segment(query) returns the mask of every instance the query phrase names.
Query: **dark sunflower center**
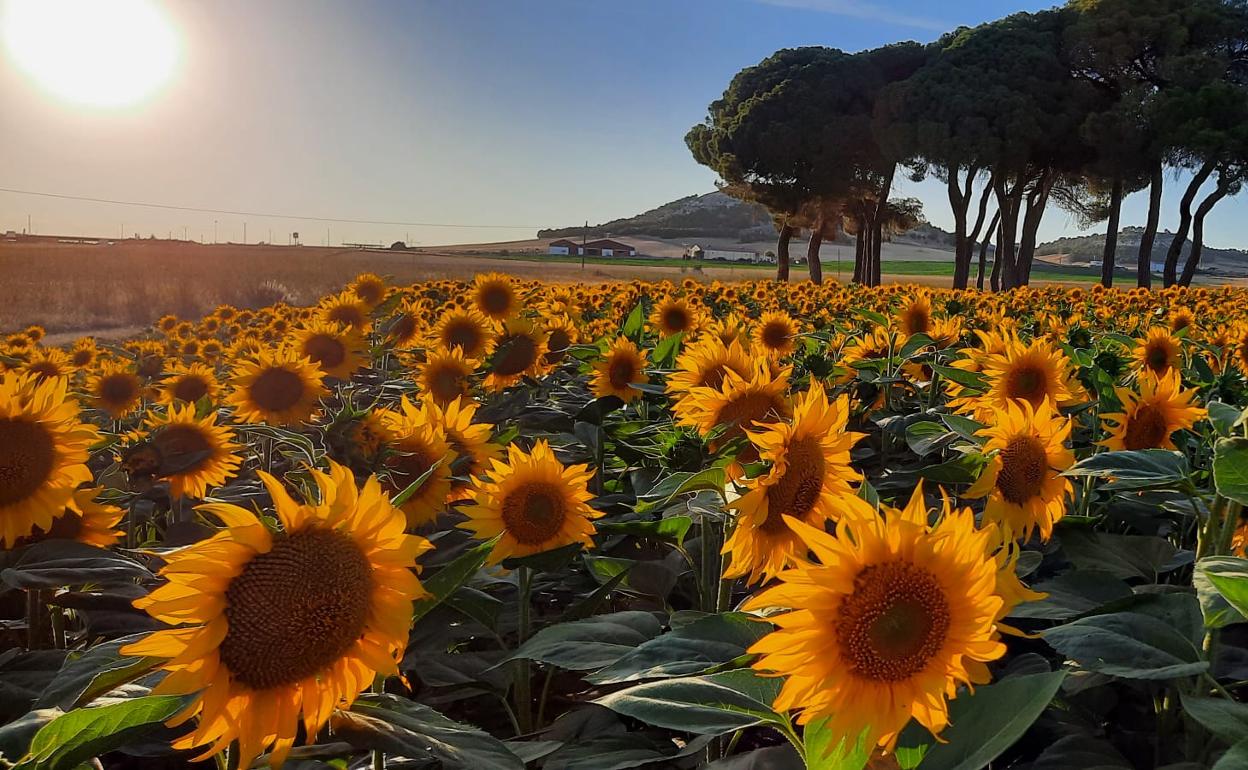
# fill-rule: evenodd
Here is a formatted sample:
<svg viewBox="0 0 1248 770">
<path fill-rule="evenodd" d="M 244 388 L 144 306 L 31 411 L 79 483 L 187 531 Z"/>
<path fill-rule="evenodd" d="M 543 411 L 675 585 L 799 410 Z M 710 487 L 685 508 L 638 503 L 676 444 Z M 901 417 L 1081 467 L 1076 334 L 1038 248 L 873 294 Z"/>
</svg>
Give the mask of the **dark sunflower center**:
<svg viewBox="0 0 1248 770">
<path fill-rule="evenodd" d="M 483 344 L 483 335 L 481 329 L 470 319 L 462 319 L 448 324 L 443 333 L 443 339 L 446 346 L 451 349 L 458 348 L 464 351 L 465 355 L 471 356 L 479 351 Z"/>
<path fill-rule="evenodd" d="M 190 472 L 201 466 L 212 457 L 214 447 L 210 440 L 198 426 L 186 424 L 172 424 L 161 429 L 152 437 L 152 443 L 160 455 L 162 471 L 172 474 Z"/>
<path fill-rule="evenodd" d="M 365 282 L 357 285 L 354 290 L 357 297 L 369 304 L 377 304 L 381 299 L 384 289 L 384 285 L 372 282 Z"/>
<path fill-rule="evenodd" d="M 256 690 L 294 684 L 323 670 L 340 658 L 365 631 L 373 587 L 372 570 L 367 558 L 349 536 L 332 530 L 308 529 L 274 541 L 273 549 L 252 559 L 230 583 L 225 595 L 228 632 L 220 647 L 220 656 L 235 680 Z"/>
<path fill-rule="evenodd" d="M 512 376 L 520 374 L 533 366 L 537 359 L 538 347 L 536 341 L 526 335 L 507 335 L 499 344 L 499 351 L 494 364 L 495 373 L 505 376 Z"/>
<path fill-rule="evenodd" d="M 502 504 L 502 516 L 508 532 L 520 543 L 526 545 L 538 545 L 551 539 L 560 531 L 566 516 L 566 504 L 563 496 L 557 488 L 543 483 L 533 483 L 520 486 L 507 495 Z"/>
<path fill-rule="evenodd" d="M 782 517 L 788 515 L 801 519 L 810 512 L 818 501 L 826 471 L 826 464 L 820 444 L 815 437 L 806 437 L 792 442 L 787 449 L 785 471 L 777 483 L 767 488 L 768 516 L 761 529 L 770 533 L 787 530 Z"/>
<path fill-rule="evenodd" d="M 1008 373 L 1006 379 L 1006 394 L 1008 398 L 1026 400 L 1036 406 L 1048 396 L 1047 377 L 1046 372 L 1040 367 L 1033 364 L 1024 363 L 1014 366 Z"/>
<path fill-rule="evenodd" d="M 405 341 L 411 339 L 416 332 L 417 328 L 417 323 L 415 318 L 409 313 L 404 313 L 397 319 L 391 327 L 390 334 L 391 338 L 400 341 Z"/>
<path fill-rule="evenodd" d="M 949 604 L 943 588 L 932 573 L 910 562 L 892 562 L 865 567 L 855 578 L 853 592 L 842 599 L 836 618 L 836 634 L 842 658 L 855 675 L 878 681 L 895 682 L 907 679 L 922 671 L 943 646 L 950 626 Z"/>
<path fill-rule="evenodd" d="M 327 312 L 326 317 L 330 321 L 339 323 L 353 327 L 362 327 L 365 322 L 364 315 L 359 308 L 354 305 L 346 304 L 334 306 Z"/>
<path fill-rule="evenodd" d="M 683 308 L 677 307 L 671 307 L 664 310 L 662 314 L 662 319 L 663 327 L 668 331 L 672 333 L 682 332 L 688 329 L 691 323 L 689 315 Z"/>
<path fill-rule="evenodd" d="M 303 352 L 306 356 L 326 370 L 335 368 L 343 363 L 347 356 L 347 350 L 342 341 L 329 334 L 317 334 L 309 337 L 303 344 Z"/>
<path fill-rule="evenodd" d="M 137 363 L 137 373 L 142 377 L 150 379 L 160 373 L 164 364 L 163 360 L 159 356 L 149 355 L 140 358 Z"/>
<path fill-rule="evenodd" d="M 623 390 L 629 387 L 637 373 L 636 360 L 628 353 L 614 355 L 608 368 L 608 379 L 613 389 Z"/>
<path fill-rule="evenodd" d="M 1146 352 L 1145 360 L 1148 368 L 1157 373 L 1163 373 L 1169 368 L 1170 354 L 1166 346 L 1160 343 L 1154 343 L 1149 346 Z"/>
<path fill-rule="evenodd" d="M 50 361 L 41 361 L 28 366 L 28 372 L 35 375 L 36 379 L 40 381 L 48 378 L 60 376 L 61 372 L 58 366 L 54 363 Z"/>
<path fill-rule="evenodd" d="M 1043 444 L 1037 438 L 1030 436 L 1018 436 L 1011 440 L 1000 452 L 1001 467 L 996 484 L 1002 495 L 1009 502 L 1020 506 L 1040 494 L 1049 468 L 1047 453 Z"/>
<path fill-rule="evenodd" d="M 208 383 L 202 378 L 195 375 L 189 375 L 179 378 L 175 383 L 173 389 L 174 399 L 189 403 L 196 403 L 208 393 Z"/>
<path fill-rule="evenodd" d="M 729 367 L 725 364 L 718 364 L 706 370 L 702 373 L 698 385 L 717 389 L 721 387 L 726 377 L 726 373 Z"/>
<path fill-rule="evenodd" d="M 74 366 L 82 367 L 87 365 L 93 360 L 94 355 L 90 349 L 80 349 L 73 352 L 71 356 L 71 361 Z"/>
<path fill-rule="evenodd" d="M 400 492 L 431 469 L 435 461 L 423 445 L 406 444 L 397 447 L 397 452 L 386 461 L 386 465 L 390 470 L 389 491 L 393 494 Z"/>
<path fill-rule="evenodd" d="M 449 366 L 444 366 L 435 369 L 427 375 L 426 382 L 434 399 L 440 403 L 446 403 L 455 399 L 463 393 L 463 375 L 459 369 Z"/>
<path fill-rule="evenodd" d="M 547 344 L 548 351 L 545 357 L 546 362 L 553 364 L 563 360 L 567 350 L 571 343 L 571 338 L 567 331 L 561 328 L 556 328 L 550 332 Z"/>
<path fill-rule="evenodd" d="M 54 438 L 38 423 L 32 420 L 8 418 L 0 418 L 0 507 L 25 501 L 37 492 L 52 474 L 56 460 L 56 450 Z"/>
<path fill-rule="evenodd" d="M 776 417 L 779 406 L 775 398 L 765 392 L 749 391 L 728 401 L 721 409 L 715 423 L 732 426 L 725 435 L 725 439 L 741 435 L 743 429 L 753 429 L 755 422 Z"/>
<path fill-rule="evenodd" d="M 1143 404 L 1135 413 L 1128 418 L 1123 440 L 1127 450 L 1134 450 L 1160 448 L 1169 435 L 1169 428 L 1164 411 L 1151 404 Z"/>
<path fill-rule="evenodd" d="M 249 390 L 250 399 L 264 411 L 277 412 L 288 410 L 298 404 L 304 394 L 304 382 L 298 374 L 287 369 L 274 367 L 266 369 L 255 379 Z"/>
<path fill-rule="evenodd" d="M 480 290 L 479 301 L 482 309 L 492 316 L 498 316 L 505 315 L 511 308 L 511 293 L 507 287 L 499 285 L 487 285 Z"/>
<path fill-rule="evenodd" d="M 927 333 L 931 327 L 931 320 L 929 315 L 924 309 L 917 307 L 910 307 L 904 315 L 904 319 L 905 331 L 909 334 Z"/>
<path fill-rule="evenodd" d="M 110 374 L 101 379 L 98 389 L 98 396 L 103 403 L 109 406 L 119 407 L 127 405 L 133 401 L 138 395 L 139 384 L 133 376 L 126 373 Z"/>
<path fill-rule="evenodd" d="M 787 324 L 780 322 L 771 322 L 764 326 L 761 336 L 764 345 L 771 349 L 780 349 L 786 346 L 790 336 Z"/>
</svg>

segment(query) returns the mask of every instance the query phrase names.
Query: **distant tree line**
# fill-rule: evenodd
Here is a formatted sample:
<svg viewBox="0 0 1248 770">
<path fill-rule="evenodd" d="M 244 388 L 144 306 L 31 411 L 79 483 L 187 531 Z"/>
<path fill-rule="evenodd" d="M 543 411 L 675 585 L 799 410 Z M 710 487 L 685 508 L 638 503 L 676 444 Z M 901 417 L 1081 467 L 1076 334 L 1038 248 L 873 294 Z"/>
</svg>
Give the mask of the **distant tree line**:
<svg viewBox="0 0 1248 770">
<path fill-rule="evenodd" d="M 873 285 L 880 281 L 880 246 L 890 233 L 920 220 L 917 201 L 889 200 L 898 173 L 917 180 L 932 175 L 946 183 L 955 224 L 955 288 L 969 287 L 978 250 L 975 283 L 998 291 L 1029 284 L 1038 231 L 1050 202 L 1070 211 L 1083 223 L 1107 222 L 1102 282 L 1112 285 L 1122 200 L 1127 194 L 1148 188 L 1150 204 L 1137 258 L 1138 285 L 1151 286 L 1151 264 L 1167 168 L 1191 174 L 1180 201 L 1178 230 L 1165 257 L 1164 285 L 1190 283 L 1202 257 L 1205 218 L 1219 201 L 1238 192 L 1248 175 L 1248 0 L 1070 0 L 1066 6 L 1036 13 L 1020 13 L 974 28 L 960 28 L 925 46 L 910 41 L 852 54 L 824 46 L 783 50 L 735 75 L 722 97 L 710 105 L 707 119 L 687 132 L 686 142 L 696 160 L 719 174 L 725 193 L 766 206 L 777 228 L 778 280 L 789 279 L 789 240 L 808 230 L 810 278 L 821 281 L 818 245 L 841 230 L 858 236 L 854 280 Z M 989 242 L 996 246 L 991 274 L 984 276 Z"/>
</svg>

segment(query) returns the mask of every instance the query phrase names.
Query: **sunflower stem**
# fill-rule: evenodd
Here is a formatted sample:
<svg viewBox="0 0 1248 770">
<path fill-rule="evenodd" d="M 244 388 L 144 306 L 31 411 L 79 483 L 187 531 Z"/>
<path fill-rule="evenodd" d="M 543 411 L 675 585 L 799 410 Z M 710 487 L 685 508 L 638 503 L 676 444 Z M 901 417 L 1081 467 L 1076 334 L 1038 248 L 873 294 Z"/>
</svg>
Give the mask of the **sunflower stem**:
<svg viewBox="0 0 1248 770">
<path fill-rule="evenodd" d="M 516 679 L 514 688 L 515 704 L 518 724 L 522 735 L 530 732 L 533 728 L 531 681 L 531 665 L 527 659 L 519 659 L 516 663 Z M 517 648 L 523 645 L 531 633 L 531 607 L 532 573 L 530 567 L 520 566 L 517 574 L 519 586 L 518 623 L 518 635 Z"/>
<path fill-rule="evenodd" d="M 386 764 L 384 751 L 380 749 L 374 749 L 371 753 L 371 766 L 372 770 L 385 770 Z M 383 674 L 376 674 L 371 689 L 374 694 L 383 694 L 385 677 Z"/>
</svg>

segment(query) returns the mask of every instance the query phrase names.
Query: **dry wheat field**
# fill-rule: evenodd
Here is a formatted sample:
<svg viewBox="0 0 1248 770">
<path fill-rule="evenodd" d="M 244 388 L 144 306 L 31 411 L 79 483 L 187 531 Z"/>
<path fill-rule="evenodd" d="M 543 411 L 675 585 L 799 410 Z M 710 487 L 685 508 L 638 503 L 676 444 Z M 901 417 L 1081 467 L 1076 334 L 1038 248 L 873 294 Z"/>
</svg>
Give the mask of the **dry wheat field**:
<svg viewBox="0 0 1248 770">
<path fill-rule="evenodd" d="M 716 768 L 720 770 L 1241 767 L 1248 752 L 1248 559 L 1248 389 L 1248 290 L 1233 287 L 1127 291 L 1048 287 L 985 295 L 905 284 L 878 287 L 721 281 L 554 283 L 494 273 L 407 283 L 365 272 L 312 297 L 241 297 L 203 309 L 201 296 L 123 340 L 51 343 L 40 325 L 7 328 L 0 340 L 0 759 L 21 769 L 216 767 L 522 769 Z M 142 300 L 204 288 L 196 279 L 174 282 L 141 271 L 119 276 Z"/>
</svg>

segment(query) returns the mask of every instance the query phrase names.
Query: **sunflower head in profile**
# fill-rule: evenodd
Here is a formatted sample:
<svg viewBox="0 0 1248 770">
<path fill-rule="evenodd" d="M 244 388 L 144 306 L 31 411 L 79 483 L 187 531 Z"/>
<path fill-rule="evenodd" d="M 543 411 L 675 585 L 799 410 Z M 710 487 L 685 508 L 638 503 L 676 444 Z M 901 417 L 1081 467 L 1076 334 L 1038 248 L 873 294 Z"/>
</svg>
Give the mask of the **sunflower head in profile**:
<svg viewBox="0 0 1248 770">
<path fill-rule="evenodd" d="M 489 466 L 489 462 L 501 456 L 502 447 L 491 441 L 493 429 L 489 423 L 473 422 L 479 405 L 468 397 L 460 397 L 442 406 L 428 397 L 422 400 L 421 409 L 425 412 L 427 420 L 436 425 L 441 426 L 454 457 L 452 468 L 452 490 L 448 499 L 454 500 L 471 498 L 469 478 L 483 474 Z"/>
<path fill-rule="evenodd" d="M 551 318 L 546 322 L 544 327 L 547 337 L 547 351 L 544 357 L 545 364 L 549 366 L 555 366 L 564 360 L 570 347 L 578 342 L 580 337 L 577 325 L 568 315 L 561 315 Z"/>
<path fill-rule="evenodd" d="M 787 677 L 773 706 L 779 711 L 798 710 L 797 723 L 804 724 L 826 717 L 832 734 L 851 737 L 867 735 L 871 743 L 891 750 L 901 729 L 913 718 L 937 736 L 948 723 L 948 702 L 960 684 L 980 684 L 991 679 L 985 664 L 1005 654 L 995 621 L 1004 601 L 996 592 L 997 563 L 989 553 L 990 533 L 976 529 L 972 512 L 945 510 L 937 525 L 931 527 L 920 487 L 904 510 L 884 509 L 881 516 L 845 518 L 834 536 L 790 517 L 786 520 L 818 560 L 780 573 L 778 584 L 747 601 L 746 610 L 781 608 L 788 611 L 767 617 L 777 627 L 748 650 L 760 656 L 753 667 L 764 675 Z"/>
<path fill-rule="evenodd" d="M 752 342 L 747 320 L 740 315 L 735 310 L 721 317 L 713 318 L 707 325 L 703 335 L 712 335 L 719 338 L 726 347 L 736 340 L 742 347 L 748 347 Z M 699 340 L 705 338 L 699 336 Z"/>
<path fill-rule="evenodd" d="M 1176 334 L 1186 329 L 1195 330 L 1194 326 L 1196 320 L 1195 316 L 1191 310 L 1185 307 L 1178 307 L 1171 311 L 1168 317 L 1168 324 L 1170 331 Z"/>
<path fill-rule="evenodd" d="M 498 392 L 518 383 L 525 377 L 537 378 L 550 369 L 545 360 L 548 336 L 545 331 L 527 319 L 516 317 L 507 321 L 503 330 L 497 337 L 495 349 L 490 359 L 484 386 L 489 390 Z"/>
<path fill-rule="evenodd" d="M 641 396 L 642 392 L 631 385 L 648 383 L 649 379 L 644 370 L 647 364 L 647 357 L 645 351 L 641 351 L 633 342 L 624 337 L 618 337 L 609 347 L 602 358 L 593 364 L 593 373 L 590 383 L 590 390 L 597 397 L 616 396 L 628 404 Z"/>
<path fill-rule="evenodd" d="M 458 350 L 468 359 L 483 360 L 493 351 L 498 324 L 473 307 L 449 308 L 441 314 L 431 334 L 431 347 L 442 347 L 448 350 Z"/>
<path fill-rule="evenodd" d="M 328 297 L 322 301 L 319 310 L 319 317 L 323 322 L 331 324 L 339 324 L 356 330 L 362 333 L 367 332 L 372 323 L 369 316 L 370 309 L 368 305 L 357 297 L 353 292 L 345 291 L 339 294 Z"/>
<path fill-rule="evenodd" d="M 499 273 L 479 274 L 475 277 L 471 292 L 473 305 L 481 314 L 495 321 L 504 321 L 519 312 L 519 298 L 512 280 L 509 276 Z"/>
<path fill-rule="evenodd" d="M 1074 464 L 1074 454 L 1065 446 L 1071 431 L 1071 419 L 1059 415 L 1047 401 L 1033 409 L 1030 403 L 1021 400 L 1011 402 L 997 415 L 995 424 L 978 432 L 986 438 L 985 451 L 991 453 L 988 463 L 981 476 L 966 493 L 967 497 L 987 497 L 984 513 L 985 521 L 999 525 L 1008 536 L 1028 539 L 1036 530 L 1045 542 L 1051 536 L 1054 524 L 1062 518 L 1072 490 L 1070 481 L 1059 474 Z"/>
<path fill-rule="evenodd" d="M 1175 449 L 1172 433 L 1190 428 L 1206 415 L 1206 411 L 1194 403 L 1196 390 L 1183 390 L 1178 369 L 1172 369 L 1161 377 L 1152 376 L 1147 369 L 1140 374 L 1138 393 L 1126 388 L 1114 388 L 1124 411 L 1102 415 L 1103 427 L 1108 435 L 1100 444 L 1110 450 Z"/>
<path fill-rule="evenodd" d="M 468 395 L 470 387 L 470 379 L 476 369 L 476 362 L 466 358 L 461 350 L 438 347 L 426 351 L 426 360 L 418 366 L 415 379 L 421 394 L 443 406 Z"/>
<path fill-rule="evenodd" d="M 1173 368 L 1182 368 L 1183 342 L 1164 327 L 1152 327 L 1144 337 L 1138 340 L 1132 355 L 1138 369 L 1148 371 L 1155 376 L 1165 375 Z"/>
<path fill-rule="evenodd" d="M 259 351 L 254 359 L 237 364 L 230 380 L 232 391 L 225 401 L 234 407 L 240 420 L 251 423 L 267 423 L 275 425 L 296 425 L 309 420 L 328 391 L 322 383 L 323 373 L 311 360 L 292 349 L 286 348 L 273 351 Z"/>
<path fill-rule="evenodd" d="M 406 348 L 417 342 L 423 331 L 424 325 L 421 319 L 421 311 L 417 304 L 409 298 L 403 300 L 387 322 L 385 329 L 387 340 L 397 348 Z"/>
<path fill-rule="evenodd" d="M 799 325 L 788 313 L 781 311 L 768 311 L 763 314 L 754 329 L 753 336 L 754 348 L 770 358 L 779 359 L 791 354 L 796 348 L 800 331 Z"/>
<path fill-rule="evenodd" d="M 293 348 L 318 366 L 326 376 L 346 380 L 367 364 L 365 353 L 367 346 L 363 337 L 356 328 L 334 323 L 314 322 L 295 332 L 293 336 Z"/>
<path fill-rule="evenodd" d="M 145 393 L 144 383 L 129 362 L 115 361 L 102 364 L 97 372 L 88 378 L 85 386 L 87 394 L 93 406 L 107 413 L 115 419 L 119 419 L 135 411 L 140 405 Z"/>
<path fill-rule="evenodd" d="M 1003 353 L 986 356 L 983 365 L 983 372 L 989 379 L 988 391 L 977 399 L 970 399 L 970 404 L 983 422 L 989 421 L 1012 401 L 1024 400 L 1035 409 L 1047 402 L 1055 406 L 1065 406 L 1077 403 L 1086 398 L 1086 393 L 1076 379 L 1074 370 L 1065 354 L 1042 338 L 1027 344 L 1012 338 L 1007 344 Z"/>
<path fill-rule="evenodd" d="M 234 432 L 225 426 L 217 425 L 215 411 L 197 419 L 194 404 L 172 405 L 163 416 L 154 415 L 149 418 L 146 436 L 143 441 L 125 452 L 123 462 L 132 484 L 146 485 L 160 479 L 169 480 L 171 498 L 204 498 L 210 486 L 219 486 L 236 475 L 242 462 L 241 446 L 234 442 Z"/>
<path fill-rule="evenodd" d="M 9 372 L 0 375 L 0 543 L 8 547 L 37 528 L 46 532 L 72 502 L 75 489 L 93 479 L 87 464 L 90 446 L 100 437 L 97 428 L 81 421 L 77 404 L 67 396 L 67 381 L 61 378 L 39 382 L 27 375 Z"/>
<path fill-rule="evenodd" d="M 420 487 L 400 505 L 406 515 L 409 526 L 418 526 L 431 522 L 444 510 L 451 490 L 451 467 L 455 457 L 450 448 L 442 425 L 430 419 L 430 413 L 411 403 L 405 396 L 398 410 L 382 412 L 382 423 L 388 436 L 383 463 L 388 472 L 384 487 L 393 498 L 422 477 L 426 477 Z"/>
<path fill-rule="evenodd" d="M 99 351 L 95 339 L 91 337 L 84 337 L 77 340 L 69 352 L 70 365 L 77 369 L 84 369 L 94 365 L 99 355 Z"/>
<path fill-rule="evenodd" d="M 745 483 L 745 493 L 727 506 L 736 512 L 736 524 L 722 551 L 732 556 L 724 578 L 748 577 L 750 585 L 765 582 L 807 554 L 805 544 L 784 521 L 788 516 L 817 527 L 846 515 L 874 516 L 874 511 L 858 497 L 851 485 L 863 477 L 850 466 L 850 449 L 865 435 L 846 431 L 849 409 L 846 395 L 830 404 L 822 387 L 816 381 L 796 403 L 792 420 L 773 424 L 758 432 L 746 432 L 762 460 L 772 463 L 769 472 Z"/>
<path fill-rule="evenodd" d="M 669 296 L 656 303 L 649 319 L 651 328 L 658 337 L 665 338 L 678 333 L 684 333 L 686 338 L 692 338 L 702 326 L 704 321 L 703 313 L 689 298 Z"/>
<path fill-rule="evenodd" d="M 705 387 L 718 388 L 722 386 L 729 371 L 746 378 L 753 375 L 755 364 L 748 350 L 739 340 L 724 341 L 716 335 L 703 335 L 697 341 L 683 349 L 676 359 L 674 372 L 668 375 L 665 389 L 668 394 L 677 398 L 695 388 Z"/>
<path fill-rule="evenodd" d="M 374 308 L 382 302 L 386 295 L 387 283 L 383 278 L 373 273 L 364 273 L 357 276 L 355 280 L 349 285 L 348 290 L 369 308 Z"/>
<path fill-rule="evenodd" d="M 197 717 L 197 727 L 174 744 L 176 748 L 200 750 L 202 760 L 237 741 L 241 768 L 272 747 L 271 765 L 280 767 L 295 741 L 301 722 L 308 736 L 315 736 L 336 707 L 346 707 L 381 674 L 393 674 L 408 637 L 413 600 L 426 594 L 413 570 L 418 556 L 432 547 L 426 539 L 404 533 L 404 516 L 392 506 L 375 477 L 359 488 L 348 470 L 332 462 L 329 473 L 313 470 L 320 501 L 296 503 L 277 479 L 260 472 L 283 530 L 273 534 L 250 510 L 227 504 L 204 505 L 197 509 L 227 525 L 212 537 L 167 556 L 167 566 L 160 572 L 168 581 L 134 605 L 173 628 L 157 631 L 122 648 L 123 655 L 163 658 L 167 674 L 153 694 L 194 695 L 188 706 L 169 722 L 175 726 Z"/>
<path fill-rule="evenodd" d="M 461 525 L 479 539 L 487 540 L 502 535 L 489 556 L 489 563 L 496 564 L 508 558 L 541 553 L 578 542 L 592 548 L 593 519 L 601 515 L 587 504 L 592 497 L 587 485 L 594 473 L 585 465 L 564 466 L 556 457 L 546 441 L 538 440 L 529 454 L 513 444 L 509 446 L 507 461 L 494 460 L 487 479 L 473 478 L 472 504 L 462 509 L 469 519 Z"/>
<path fill-rule="evenodd" d="M 51 378 L 72 377 L 76 368 L 72 362 L 70 356 L 63 351 L 55 348 L 37 348 L 33 352 L 24 366 L 24 371 L 36 379 L 41 381 Z"/>
<path fill-rule="evenodd" d="M 64 539 L 104 548 L 117 544 L 124 533 L 116 529 L 124 514 L 122 509 L 114 505 L 97 502 L 96 498 L 103 491 L 103 487 L 91 488 L 84 487 L 75 490 L 70 502 L 61 514 L 54 518 L 50 526 L 46 531 L 36 526 L 28 536 L 18 538 L 13 548 L 21 547 L 49 539 Z"/>
<path fill-rule="evenodd" d="M 158 400 L 166 405 L 185 404 L 196 404 L 205 397 L 211 403 L 216 404 L 220 390 L 220 385 L 213 370 L 206 365 L 197 363 L 187 365 L 177 364 L 169 367 L 163 380 L 159 383 Z"/>
</svg>

